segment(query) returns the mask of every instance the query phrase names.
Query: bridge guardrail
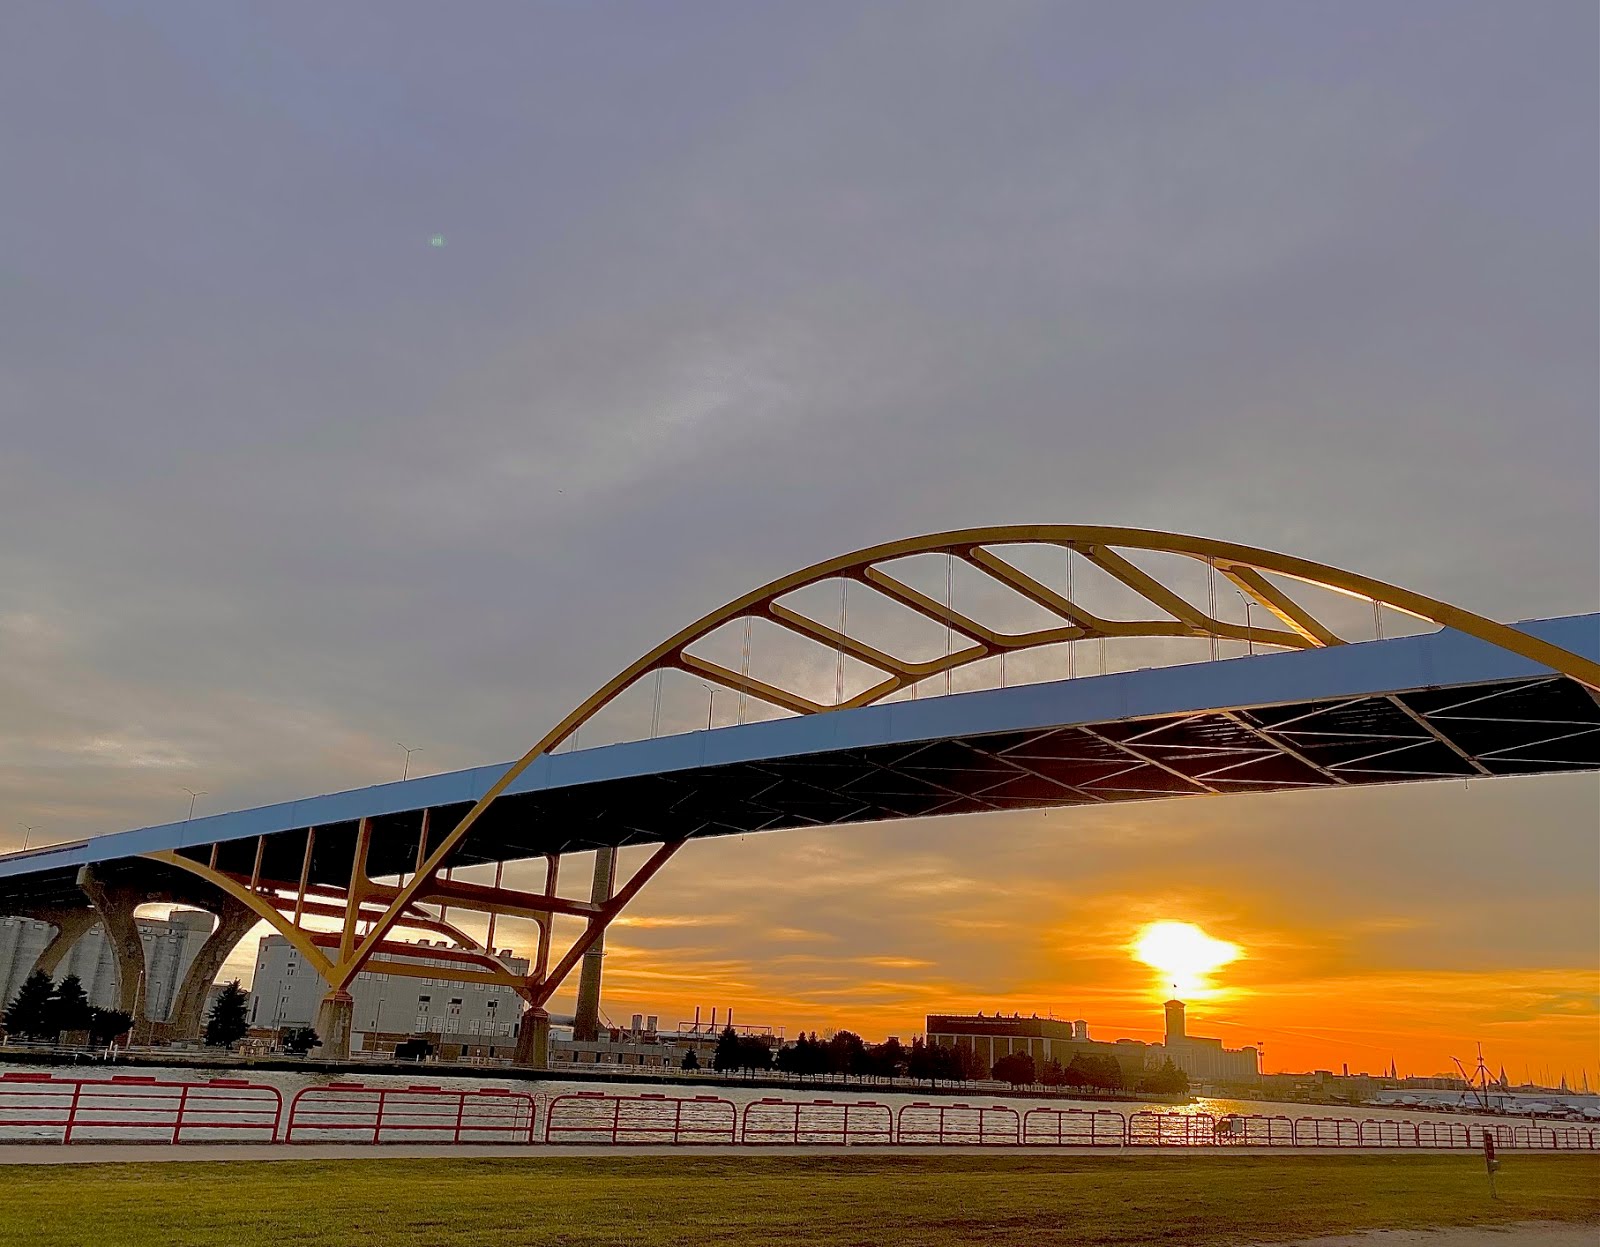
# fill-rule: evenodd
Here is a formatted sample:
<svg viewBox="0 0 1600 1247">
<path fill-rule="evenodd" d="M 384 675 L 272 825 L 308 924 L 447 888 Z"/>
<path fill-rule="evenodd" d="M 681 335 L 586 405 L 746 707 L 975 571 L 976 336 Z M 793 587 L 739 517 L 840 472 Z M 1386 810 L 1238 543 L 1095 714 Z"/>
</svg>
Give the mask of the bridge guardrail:
<svg viewBox="0 0 1600 1247">
<path fill-rule="evenodd" d="M 1127 1139 L 1127 1119 L 1123 1114 L 1110 1110 L 1068 1109 L 1052 1107 L 1037 1107 L 1027 1110 L 1023 1117 L 1021 1142 L 1026 1146 L 1124 1146 Z"/>
<path fill-rule="evenodd" d="M 117 1076 L 107 1079 L 61 1078 L 49 1073 L 0 1073 L 0 1138 L 17 1131 L 60 1130 L 59 1143 L 112 1140 L 177 1143 L 197 1141 L 195 1131 L 209 1132 L 205 1141 L 271 1142 L 276 1140 L 283 1110 L 282 1097 L 277 1088 L 240 1079 L 216 1079 L 192 1082 L 163 1080 L 142 1076 Z M 265 1137 L 244 1137 L 242 1131 Z"/>
<path fill-rule="evenodd" d="M 732 1144 L 738 1142 L 738 1114 L 733 1102 L 714 1095 L 675 1097 L 659 1094 L 619 1095 L 591 1092 L 562 1093 L 551 1100 L 546 1113 L 544 1137 L 546 1142 L 633 1144 Z"/>
<path fill-rule="evenodd" d="M 1016 1108 L 1002 1105 L 978 1106 L 963 1103 L 937 1104 L 915 1102 L 900 1107 L 896 1123 L 896 1141 L 901 1144 L 940 1145 L 1019 1146 L 1022 1140 L 1020 1114 Z"/>
<path fill-rule="evenodd" d="M 892 1145 L 895 1136 L 893 1111 L 886 1104 L 869 1100 L 837 1101 L 826 1099 L 807 1101 L 791 1101 L 778 1098 L 766 1098 L 746 1103 L 742 1116 L 741 1141 L 748 1145 Z"/>
<path fill-rule="evenodd" d="M 534 1143 L 537 1109 L 531 1094 L 494 1088 L 448 1089 L 435 1085 L 377 1087 L 359 1083 L 331 1083 L 302 1089 L 291 1099 L 284 1142 L 307 1141 L 403 1141 L 409 1134 L 414 1142 L 448 1133 L 452 1142 Z"/>
</svg>

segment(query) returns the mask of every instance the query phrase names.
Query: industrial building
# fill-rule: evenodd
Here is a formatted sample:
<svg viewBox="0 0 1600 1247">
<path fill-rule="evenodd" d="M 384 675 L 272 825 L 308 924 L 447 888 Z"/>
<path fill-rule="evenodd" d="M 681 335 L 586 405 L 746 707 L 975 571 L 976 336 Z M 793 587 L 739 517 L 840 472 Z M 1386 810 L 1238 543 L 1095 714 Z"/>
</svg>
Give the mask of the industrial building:
<svg viewBox="0 0 1600 1247">
<path fill-rule="evenodd" d="M 512 1059 L 524 1003 L 513 989 L 504 985 L 463 982 L 449 976 L 460 968 L 460 962 L 428 956 L 429 940 L 416 942 L 415 952 L 386 954 L 393 960 L 412 965 L 439 967 L 438 978 L 362 971 L 350 985 L 354 1006 L 351 1054 L 391 1053 L 396 1045 L 414 1038 L 428 1039 L 443 1059 Z M 247 1020 L 253 1028 L 272 1031 L 313 1025 L 326 985 L 318 973 L 284 937 L 274 934 L 260 939 Z M 529 962 L 504 948 L 497 956 L 514 974 L 527 975 Z M 439 948 L 453 947 L 441 939 Z"/>
<path fill-rule="evenodd" d="M 1106 1056 L 1116 1060 L 1127 1082 L 1133 1082 L 1146 1073 L 1160 1068 L 1169 1059 L 1195 1083 L 1255 1083 L 1260 1078 L 1257 1048 L 1225 1049 L 1220 1039 L 1187 1035 L 1184 1003 L 1174 1000 L 1165 1004 L 1166 1033 L 1163 1045 L 1128 1039 L 1097 1041 L 1089 1038 L 1087 1021 L 1007 1015 L 927 1015 L 926 1034 L 928 1043 L 973 1049 L 984 1069 L 992 1069 L 996 1061 L 1013 1052 L 1030 1054 L 1038 1067 L 1053 1060 L 1066 1067 L 1075 1056 Z"/>
<path fill-rule="evenodd" d="M 1164 1045 L 1151 1046 L 1151 1060 L 1158 1066 L 1169 1059 L 1195 1083 L 1254 1083 L 1260 1080 L 1259 1051 L 1254 1047 L 1233 1050 L 1224 1048 L 1220 1039 L 1187 1035 L 1184 1002 L 1169 999 L 1165 1004 L 1166 1032 Z"/>
<path fill-rule="evenodd" d="M 927 1015 L 925 1036 L 930 1044 L 973 1049 L 985 1070 L 991 1069 L 998 1060 L 1012 1053 L 1030 1054 L 1038 1067 L 1054 1060 L 1067 1067 L 1076 1056 L 1104 1056 L 1116 1060 L 1126 1080 L 1136 1078 L 1146 1071 L 1148 1044 L 1127 1039 L 1110 1042 L 1090 1040 L 1086 1020 L 1067 1021 L 1016 1014 L 987 1016 L 981 1012 L 975 1015 Z"/>
<path fill-rule="evenodd" d="M 167 919 L 140 917 L 135 919 L 143 947 L 145 975 L 139 994 L 142 1015 L 156 1021 L 167 1020 L 185 973 L 216 923 L 211 914 L 194 910 L 174 910 Z M 118 1005 L 119 985 L 114 951 L 98 924 L 78 939 L 64 956 L 52 977 L 58 982 L 69 975 L 77 975 L 91 1005 L 108 1009 Z M 32 970 L 37 959 L 56 932 L 52 924 L 27 918 L 0 917 L 0 1003 L 9 1002 Z"/>
</svg>

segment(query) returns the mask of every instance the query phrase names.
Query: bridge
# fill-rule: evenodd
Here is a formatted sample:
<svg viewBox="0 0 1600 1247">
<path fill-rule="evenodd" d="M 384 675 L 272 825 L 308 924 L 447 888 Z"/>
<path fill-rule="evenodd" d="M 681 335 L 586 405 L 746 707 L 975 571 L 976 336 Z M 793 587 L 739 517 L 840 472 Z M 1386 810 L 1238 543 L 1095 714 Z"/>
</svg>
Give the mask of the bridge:
<svg viewBox="0 0 1600 1247">
<path fill-rule="evenodd" d="M 524 1000 L 517 1059 L 542 1066 L 548 1039 L 547 1001 L 582 961 L 577 1028 L 595 1026 L 603 936 L 610 923 L 683 845 L 724 835 L 1110 802 L 1600 770 L 1600 614 L 1505 624 L 1368 577 L 1253 547 L 1139 529 L 1040 525 L 944 533 L 862 550 L 779 579 L 717 609 L 640 658 L 573 711 L 516 761 L 112 834 L 0 857 L 0 912 L 39 918 L 56 929 L 37 966 L 52 973 L 74 941 L 101 924 L 117 956 L 123 1009 L 134 1012 L 143 954 L 133 914 L 139 904 L 170 903 L 211 910 L 218 922 L 187 973 L 165 1034 L 196 1037 L 206 992 L 232 948 L 261 920 L 282 933 L 329 984 L 317 1022 L 327 1056 L 349 1055 L 352 979 L 362 971 L 438 978 L 442 969 L 401 960 L 400 931 L 429 932 L 451 941 L 428 949 L 455 980 L 511 986 Z M 1066 648 L 1069 672 L 1077 646 L 1178 639 L 1208 646 L 1198 662 L 1010 685 L 1006 656 Z M 656 735 L 665 674 L 693 676 L 783 717 L 667 736 Z M 888 603 L 944 630 L 944 651 L 913 657 L 848 625 L 852 591 L 859 621 L 865 602 Z M 833 702 L 819 699 L 817 672 L 787 668 L 784 679 L 760 679 L 750 667 L 754 623 L 807 641 L 835 674 Z M 557 753 L 619 696 L 654 684 L 651 738 Z M 955 566 L 1043 611 L 1043 626 L 1006 629 L 952 604 Z M 1371 604 L 1375 636 L 1352 644 L 1304 600 L 1304 587 Z M 540 933 L 529 974 L 518 974 L 495 952 L 497 918 L 531 919 Z M 958 668 L 999 660 L 1000 688 L 919 697 Z M 1144 605 L 1131 619 L 1089 606 L 1089 576 L 1098 574 Z M 588 900 L 560 894 L 561 862 L 575 853 L 595 855 Z M 926 557 L 944 561 L 945 594 L 916 590 L 898 568 Z M 533 860 L 545 867 L 539 892 L 505 886 L 505 864 Z M 1060 587 L 1025 569 L 1016 552 L 1060 555 Z M 839 594 L 837 625 L 795 604 L 818 589 Z M 743 634 L 738 670 L 705 656 L 708 643 Z M 1184 561 L 1194 573 L 1181 589 L 1152 570 L 1153 556 Z M 1384 638 L 1384 610 L 1440 630 Z M 648 846 L 647 860 L 618 886 L 617 849 Z M 1241 599 L 1245 623 L 1220 618 L 1218 584 Z M 483 940 L 449 920 L 451 909 L 488 917 Z M 558 918 L 583 927 L 558 957 L 553 944 Z M 845 662 L 869 678 L 847 692 Z M 1221 658 L 1221 643 L 1247 646 L 1248 655 Z"/>
</svg>

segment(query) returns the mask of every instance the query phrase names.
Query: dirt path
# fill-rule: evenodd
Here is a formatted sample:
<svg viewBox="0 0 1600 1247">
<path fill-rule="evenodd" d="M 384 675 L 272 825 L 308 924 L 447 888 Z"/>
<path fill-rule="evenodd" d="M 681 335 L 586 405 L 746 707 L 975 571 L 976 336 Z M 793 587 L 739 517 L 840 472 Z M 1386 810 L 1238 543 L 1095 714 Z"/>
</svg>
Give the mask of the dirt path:
<svg viewBox="0 0 1600 1247">
<path fill-rule="evenodd" d="M 1546 1223 L 1531 1223 L 1497 1228 L 1459 1228 L 1421 1231 L 1407 1230 L 1384 1231 L 1301 1240 L 1282 1247 L 1593 1247 L 1600 1238 L 1600 1229 L 1593 1225 L 1558 1225 Z"/>
</svg>

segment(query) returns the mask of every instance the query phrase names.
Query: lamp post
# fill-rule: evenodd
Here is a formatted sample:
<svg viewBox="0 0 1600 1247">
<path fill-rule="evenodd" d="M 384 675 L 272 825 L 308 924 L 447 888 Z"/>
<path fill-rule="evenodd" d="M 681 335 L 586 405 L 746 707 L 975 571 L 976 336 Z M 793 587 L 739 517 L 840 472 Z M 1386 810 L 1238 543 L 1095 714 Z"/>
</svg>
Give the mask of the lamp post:
<svg viewBox="0 0 1600 1247">
<path fill-rule="evenodd" d="M 405 751 L 405 757 L 402 778 L 403 783 L 408 778 L 410 757 L 416 752 L 422 751 L 421 747 L 414 748 L 405 746 L 402 742 L 395 742 L 401 749 Z"/>
<path fill-rule="evenodd" d="M 183 791 L 189 792 L 191 800 L 185 822 L 192 820 L 195 806 L 198 796 L 209 794 L 204 790 L 193 790 L 183 786 Z"/>
<path fill-rule="evenodd" d="M 1247 641 L 1247 651 L 1249 655 L 1254 655 L 1253 643 L 1252 600 L 1241 591 L 1236 589 L 1235 594 L 1240 597 L 1244 605 L 1246 617 Z"/>
</svg>

